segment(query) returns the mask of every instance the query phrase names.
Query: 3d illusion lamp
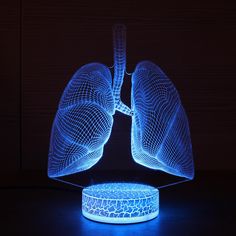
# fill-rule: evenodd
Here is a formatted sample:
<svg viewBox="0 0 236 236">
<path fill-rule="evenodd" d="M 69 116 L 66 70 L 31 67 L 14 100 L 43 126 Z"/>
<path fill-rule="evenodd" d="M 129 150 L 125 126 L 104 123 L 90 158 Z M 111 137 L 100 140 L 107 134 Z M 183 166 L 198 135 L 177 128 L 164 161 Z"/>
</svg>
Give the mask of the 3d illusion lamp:
<svg viewBox="0 0 236 236">
<path fill-rule="evenodd" d="M 120 97 L 124 76 L 126 72 L 126 29 L 124 25 L 114 25 L 113 30 L 114 58 L 114 74 L 113 79 L 109 68 L 105 65 L 98 63 L 92 63 L 82 66 L 73 76 L 63 92 L 53 124 L 51 134 L 48 167 L 48 177 L 53 178 L 60 177 L 88 170 L 98 162 L 102 156 L 104 147 L 110 137 L 113 124 L 113 117 L 117 111 L 131 117 L 132 121 L 131 136 L 131 149 L 133 160 L 137 163 L 148 168 L 161 171 L 190 180 L 194 178 L 194 168 L 190 135 L 188 120 L 177 91 L 172 82 L 158 66 L 149 61 L 142 61 L 138 63 L 132 75 L 131 108 L 124 104 Z M 158 188 L 138 183 L 115 183 L 102 183 L 85 187 L 82 192 L 82 214 L 89 219 L 100 222 L 120 224 L 142 222 L 155 218 L 159 212 L 159 193 Z"/>
</svg>

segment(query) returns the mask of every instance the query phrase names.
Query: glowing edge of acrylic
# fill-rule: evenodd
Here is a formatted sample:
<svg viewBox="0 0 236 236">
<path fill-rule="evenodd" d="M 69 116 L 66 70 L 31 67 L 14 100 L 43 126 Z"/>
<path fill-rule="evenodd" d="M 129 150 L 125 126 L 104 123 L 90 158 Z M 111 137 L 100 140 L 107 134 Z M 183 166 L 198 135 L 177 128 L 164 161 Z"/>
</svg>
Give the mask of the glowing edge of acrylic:
<svg viewBox="0 0 236 236">
<path fill-rule="evenodd" d="M 82 212 L 83 216 L 90 220 L 91 220 L 103 223 L 116 224 L 126 224 L 139 223 L 151 220 L 157 217 L 159 213 L 158 211 L 149 214 L 145 216 L 138 217 L 134 217 L 128 218 L 129 217 L 121 218 L 112 218 L 99 216 L 87 213 L 87 212 L 82 210 Z"/>
<path fill-rule="evenodd" d="M 82 212 L 83 216 L 91 220 L 104 223 L 117 224 L 126 224 L 144 222 L 153 219 L 158 216 L 159 212 L 159 191 L 155 188 L 148 185 L 132 183 L 107 183 L 105 184 L 99 184 L 90 186 L 83 189 L 82 194 Z"/>
</svg>

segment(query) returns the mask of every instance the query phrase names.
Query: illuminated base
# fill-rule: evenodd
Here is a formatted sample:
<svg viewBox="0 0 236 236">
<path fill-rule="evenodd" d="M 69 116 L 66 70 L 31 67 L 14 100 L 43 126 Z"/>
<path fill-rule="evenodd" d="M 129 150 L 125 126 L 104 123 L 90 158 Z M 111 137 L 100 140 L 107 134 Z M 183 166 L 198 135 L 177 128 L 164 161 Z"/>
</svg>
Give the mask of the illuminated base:
<svg viewBox="0 0 236 236">
<path fill-rule="evenodd" d="M 106 184 L 101 184 L 93 185 L 83 189 L 82 196 L 82 214 L 87 218 L 96 221 L 106 223 L 121 224 L 125 224 L 142 222 L 153 219 L 158 215 L 159 211 L 159 191 L 155 188 L 147 185 L 130 183 L 108 183 Z"/>
</svg>

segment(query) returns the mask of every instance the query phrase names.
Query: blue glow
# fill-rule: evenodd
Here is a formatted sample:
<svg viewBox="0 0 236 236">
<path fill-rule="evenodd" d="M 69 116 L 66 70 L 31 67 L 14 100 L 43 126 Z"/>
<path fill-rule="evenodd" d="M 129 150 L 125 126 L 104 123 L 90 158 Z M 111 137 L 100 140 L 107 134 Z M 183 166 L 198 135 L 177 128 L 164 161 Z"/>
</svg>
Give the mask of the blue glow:
<svg viewBox="0 0 236 236">
<path fill-rule="evenodd" d="M 135 113 L 132 117 L 131 144 L 132 156 L 137 163 L 152 169 L 161 170 L 171 174 L 192 179 L 194 174 L 192 151 L 188 121 L 177 91 L 173 84 L 160 68 L 153 63 L 148 61 L 143 61 L 137 65 L 132 76 L 132 92 L 131 97 L 132 109 Z"/>
<path fill-rule="evenodd" d="M 113 123 L 114 105 L 114 101 L 112 93 L 112 79 L 109 69 L 104 65 L 97 63 L 91 63 L 80 68 L 74 75 L 65 89 L 61 98 L 58 110 L 52 128 L 50 148 L 49 152 L 48 173 L 49 177 L 56 177 L 76 173 L 90 168 L 97 163 L 102 156 L 103 152 L 103 148 L 110 136 Z"/>
<path fill-rule="evenodd" d="M 131 115 L 132 113 L 131 109 L 121 101 L 120 96 L 122 86 L 125 72 L 126 70 L 126 27 L 123 25 L 115 25 L 113 28 L 113 37 L 114 57 L 114 71 L 113 90 L 113 94 L 115 102 L 115 109 L 119 111 L 126 115 Z"/>
<path fill-rule="evenodd" d="M 82 194 L 82 214 L 87 218 L 96 221 L 107 223 L 124 224 L 141 222 L 153 219 L 158 215 L 159 211 L 159 191 L 155 188 L 147 185 L 132 183 L 107 183 L 103 184 L 94 185 L 84 188 Z"/>
<path fill-rule="evenodd" d="M 173 84 L 160 68 L 153 63 L 148 61 L 143 61 L 138 63 L 132 76 L 131 109 L 123 103 L 120 95 L 126 69 L 126 29 L 124 25 L 115 25 L 113 29 L 114 63 L 114 71 L 113 82 L 110 71 L 107 66 L 99 63 L 91 63 L 83 66 L 75 73 L 65 89 L 62 95 L 52 128 L 49 152 L 48 171 L 48 177 L 57 177 L 80 172 L 89 169 L 99 161 L 103 154 L 104 147 L 110 136 L 113 124 L 113 117 L 116 111 L 121 112 L 126 115 L 132 116 L 131 143 L 132 156 L 135 162 L 151 169 L 164 171 L 171 174 L 192 179 L 194 175 L 194 168 L 191 143 L 188 120 L 176 89 Z"/>
</svg>

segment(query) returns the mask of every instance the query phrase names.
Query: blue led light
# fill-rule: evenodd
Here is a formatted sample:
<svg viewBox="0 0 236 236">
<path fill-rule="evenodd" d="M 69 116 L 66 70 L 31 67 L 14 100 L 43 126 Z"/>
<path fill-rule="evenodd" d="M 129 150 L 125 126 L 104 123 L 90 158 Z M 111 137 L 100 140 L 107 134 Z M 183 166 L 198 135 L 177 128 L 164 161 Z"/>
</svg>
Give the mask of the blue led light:
<svg viewBox="0 0 236 236">
<path fill-rule="evenodd" d="M 192 152 L 192 148 L 188 123 L 187 117 L 181 102 L 177 91 L 173 84 L 160 68 L 153 63 L 148 61 L 143 61 L 137 65 L 132 76 L 132 83 L 131 106 L 134 113 L 132 117 L 131 144 L 132 156 L 137 163 L 152 169 L 161 170 L 171 174 L 192 179 L 194 174 L 194 170 Z"/>
<path fill-rule="evenodd" d="M 87 218 L 99 222 L 119 224 L 136 223 L 145 221 L 150 220 L 154 218 L 158 215 L 159 211 L 159 191 L 155 188 L 147 185 L 132 183 L 104 183 L 90 186 L 83 189 L 82 196 L 82 214 Z"/>
<path fill-rule="evenodd" d="M 113 30 L 114 62 L 114 71 L 113 82 L 109 68 L 103 64 L 97 63 L 91 63 L 83 66 L 75 73 L 65 89 L 62 95 L 52 128 L 49 152 L 48 171 L 48 177 L 55 177 L 63 176 L 87 170 L 96 164 L 102 158 L 104 146 L 110 137 L 113 124 L 113 117 L 116 111 L 132 117 L 131 142 L 132 158 L 139 164 L 151 169 L 163 171 L 174 175 L 192 179 L 194 175 L 194 168 L 191 143 L 188 120 L 177 91 L 174 85 L 161 69 L 153 63 L 148 61 L 143 61 L 138 63 L 132 76 L 131 105 L 131 109 L 121 101 L 121 90 L 126 69 L 126 29 L 124 25 L 114 25 Z"/>
<path fill-rule="evenodd" d="M 65 89 L 61 98 L 56 116 L 53 125 L 49 152 L 48 173 L 49 177 L 56 177 L 76 173 L 90 168 L 97 163 L 102 156 L 103 152 L 103 148 L 110 136 L 113 123 L 114 105 L 114 99 L 112 93 L 112 80 L 110 70 L 105 66 L 98 63 L 92 63 L 82 67 L 75 73 Z"/>
<path fill-rule="evenodd" d="M 120 112 L 126 115 L 132 115 L 132 112 L 130 108 L 122 102 L 120 97 L 124 76 L 126 69 L 126 27 L 123 25 L 115 25 L 113 28 L 113 37 L 114 57 L 114 69 L 113 90 L 113 94 L 115 102 L 115 109 Z"/>
</svg>

